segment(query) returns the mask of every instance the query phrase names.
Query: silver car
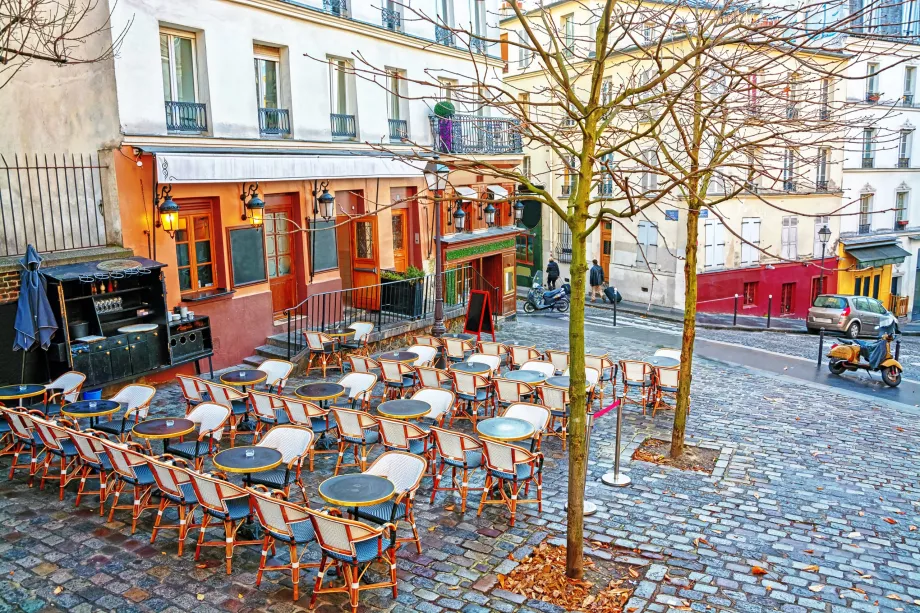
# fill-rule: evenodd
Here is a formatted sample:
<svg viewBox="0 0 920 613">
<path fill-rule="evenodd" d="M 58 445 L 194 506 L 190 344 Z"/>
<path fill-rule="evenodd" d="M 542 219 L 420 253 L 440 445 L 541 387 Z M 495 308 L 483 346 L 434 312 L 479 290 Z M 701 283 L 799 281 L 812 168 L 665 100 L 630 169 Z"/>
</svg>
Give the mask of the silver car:
<svg viewBox="0 0 920 613">
<path fill-rule="evenodd" d="M 843 333 L 850 338 L 865 336 L 877 337 L 880 327 L 894 325 L 897 332 L 897 320 L 884 306 L 880 301 L 869 297 L 834 294 L 836 295 L 818 295 L 808 313 L 806 324 L 809 333 L 817 334 L 822 327 L 829 332 Z"/>
</svg>

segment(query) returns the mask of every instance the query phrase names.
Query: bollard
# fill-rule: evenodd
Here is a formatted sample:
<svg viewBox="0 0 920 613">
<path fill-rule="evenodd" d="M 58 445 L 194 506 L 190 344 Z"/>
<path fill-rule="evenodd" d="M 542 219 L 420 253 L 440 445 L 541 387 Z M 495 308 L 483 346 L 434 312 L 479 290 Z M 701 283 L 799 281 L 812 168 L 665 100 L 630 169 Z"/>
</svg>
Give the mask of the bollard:
<svg viewBox="0 0 920 613">
<path fill-rule="evenodd" d="M 586 441 L 585 452 L 586 456 L 584 476 L 585 474 L 585 486 L 587 486 L 588 467 L 591 445 L 591 434 L 593 427 L 593 412 L 589 411 L 587 415 L 586 430 Z M 597 504 L 587 499 L 583 495 L 583 516 L 587 517 L 593 515 L 597 512 Z M 564 506 L 564 510 L 568 512 L 568 501 Z"/>
<path fill-rule="evenodd" d="M 617 408 L 617 421 L 615 435 L 615 450 L 614 469 L 613 473 L 606 473 L 601 479 L 603 483 L 609 486 L 622 487 L 631 484 L 631 479 L 626 475 L 621 475 L 619 471 L 620 459 L 621 426 L 622 422 L 622 408 L 623 404 L 621 401 Z"/>
<path fill-rule="evenodd" d="M 771 294 L 769 295 L 768 296 L 768 308 L 766 326 L 769 330 L 771 321 L 772 303 L 772 294 Z"/>
<path fill-rule="evenodd" d="M 901 341 L 900 340 L 896 340 L 895 345 L 895 354 L 894 359 L 898 361 L 899 361 Z"/>
<path fill-rule="evenodd" d="M 733 322 L 733 326 L 737 326 L 738 302 L 739 295 L 736 293 L 734 296 L 734 305 Z"/>
<path fill-rule="evenodd" d="M 614 287 L 614 291 L 613 312 L 613 326 L 616 327 L 617 325 L 617 312 L 616 287 Z"/>
<path fill-rule="evenodd" d="M 822 363 L 823 352 L 824 336 L 825 330 L 822 326 L 819 333 L 819 346 L 818 351 L 817 366 L 820 367 Z"/>
</svg>

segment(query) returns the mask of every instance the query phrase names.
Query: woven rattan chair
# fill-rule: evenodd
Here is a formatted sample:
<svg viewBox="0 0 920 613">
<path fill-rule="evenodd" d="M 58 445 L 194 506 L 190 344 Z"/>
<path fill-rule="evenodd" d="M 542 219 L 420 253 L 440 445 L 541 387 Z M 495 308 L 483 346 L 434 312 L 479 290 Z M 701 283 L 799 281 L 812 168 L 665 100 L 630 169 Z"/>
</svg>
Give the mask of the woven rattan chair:
<svg viewBox="0 0 920 613">
<path fill-rule="evenodd" d="M 535 430 L 532 440 L 531 449 L 539 450 L 541 446 L 542 438 L 546 432 L 552 416 L 550 410 L 545 406 L 536 404 L 519 402 L 509 405 L 502 414 L 502 417 L 522 419 L 533 425 Z"/>
<path fill-rule="evenodd" d="M 2 410 L 4 405 L 0 401 L 0 457 L 7 455 L 12 455 L 12 451 L 14 442 L 14 437 L 12 433 L 11 427 Z"/>
<path fill-rule="evenodd" d="M 621 360 L 619 364 L 623 389 L 621 400 L 624 406 L 629 403 L 641 406 L 643 414 L 645 414 L 647 405 L 653 401 L 654 395 L 654 382 L 652 366 L 648 362 Z M 631 391 L 638 392 L 638 399 L 629 396 Z"/>
<path fill-rule="evenodd" d="M 341 350 L 335 340 L 324 334 L 316 332 L 304 332 L 309 354 L 306 370 L 306 375 L 309 376 L 311 369 L 315 367 L 314 362 L 318 361 L 324 378 L 328 368 L 338 368 L 342 370 L 343 366 Z"/>
<path fill-rule="evenodd" d="M 279 395 L 249 390 L 249 403 L 252 408 L 256 421 L 256 426 L 253 438 L 254 442 L 259 440 L 265 431 L 275 426 L 282 424 L 291 423 L 284 408 L 284 398 Z"/>
<path fill-rule="evenodd" d="M 198 501 L 192 482 L 192 478 L 185 459 L 176 458 L 167 454 L 158 458 L 148 457 L 147 462 L 161 495 L 156 518 L 151 535 L 150 544 L 155 543 L 159 530 L 178 530 L 178 556 L 183 555 L 185 541 L 190 530 L 201 527 L 194 522 Z M 170 508 L 176 509 L 178 519 L 176 524 L 163 524 L 163 514 Z"/>
<path fill-rule="evenodd" d="M 374 324 L 370 322 L 354 322 L 347 327 L 355 330 L 355 334 L 346 339 L 341 343 L 341 347 L 355 354 L 368 356 L 369 350 L 368 348 L 370 335 L 374 328 Z"/>
<path fill-rule="evenodd" d="M 40 417 L 44 414 L 39 411 L 28 412 L 23 410 L 2 408 L 2 410 L 11 428 L 11 432 L 13 436 L 12 451 L 13 456 L 8 477 L 11 481 L 17 469 L 26 469 L 28 473 L 28 485 L 32 487 L 35 474 L 45 451 L 44 446 L 34 427 L 33 417 Z M 25 463 L 19 463 L 19 457 L 24 454 L 28 454 L 29 461 Z"/>
<path fill-rule="evenodd" d="M 396 398 L 402 398 L 406 392 L 416 385 L 415 376 L 415 371 L 410 365 L 399 362 L 386 360 L 380 360 L 381 372 L 385 387 L 384 397 L 387 399 Z"/>
<path fill-rule="evenodd" d="M 548 350 L 545 352 L 548 361 L 554 366 L 556 373 L 562 373 L 568 369 L 570 360 L 569 353 L 564 351 Z"/>
<path fill-rule="evenodd" d="M 381 417 L 377 417 L 381 439 L 385 451 L 402 451 L 420 456 L 427 460 L 430 456 L 429 441 L 429 434 L 419 426 L 406 420 L 393 419 Z"/>
<path fill-rule="evenodd" d="M 552 418 L 546 436 L 554 436 L 561 438 L 563 451 L 566 449 L 567 425 L 570 397 L 568 389 L 559 388 L 551 386 L 545 385 L 538 388 L 542 404 L 550 410 Z"/>
<path fill-rule="evenodd" d="M 157 508 L 158 504 L 150 504 L 149 500 L 155 484 L 155 480 L 147 462 L 148 457 L 143 452 L 144 448 L 140 444 L 132 442 L 118 443 L 100 439 L 112 466 L 116 479 L 111 494 L 113 498 L 108 518 L 109 523 L 113 522 L 115 510 L 123 510 L 130 509 L 132 513 L 132 521 L 131 534 L 135 533 L 138 519 L 144 510 Z M 130 487 L 133 495 L 131 504 L 119 505 L 119 501 L 125 490 Z"/>
<path fill-rule="evenodd" d="M 230 429 L 230 447 L 234 446 L 238 426 L 246 417 L 248 413 L 248 396 L 233 387 L 211 382 L 206 380 L 205 384 L 211 399 L 209 402 L 219 404 L 227 407 L 230 411 L 230 416 L 228 422 Z"/>
<path fill-rule="evenodd" d="M 599 381 L 595 392 L 599 402 L 599 406 L 603 407 L 603 403 L 604 391 L 607 384 L 612 385 L 612 396 L 616 399 L 616 382 L 618 367 L 608 356 L 585 355 L 585 361 L 586 367 L 590 367 L 596 369 L 600 374 Z"/>
<path fill-rule="evenodd" d="M 416 367 L 417 386 L 424 388 L 431 388 L 452 387 L 453 383 L 453 379 L 449 372 L 441 369 L 430 367 Z"/>
<path fill-rule="evenodd" d="M 437 452 L 437 464 L 433 469 L 434 476 L 430 503 L 434 503 L 437 492 L 442 491 L 456 491 L 460 493 L 461 499 L 461 512 L 465 512 L 467 503 L 467 494 L 471 489 L 477 490 L 482 488 L 469 488 L 469 476 L 471 471 L 481 468 L 483 459 L 481 443 L 471 436 L 458 432 L 432 427 L 431 434 L 434 439 Z M 447 467 L 451 467 L 450 487 L 440 486 L 444 471 Z M 458 469 L 461 473 L 460 482 L 456 481 Z"/>
<path fill-rule="evenodd" d="M 206 382 L 202 378 L 185 375 L 176 375 L 182 393 L 187 405 L 186 412 L 190 411 L 198 404 L 202 402 L 209 401 L 210 397 L 207 392 Z"/>
<path fill-rule="evenodd" d="M 466 358 L 467 353 L 471 351 L 472 343 L 466 340 L 451 338 L 444 338 L 442 341 L 445 354 L 450 363 L 454 363 L 462 361 Z"/>
<path fill-rule="evenodd" d="M 486 355 L 491 355 L 498 356 L 501 362 L 507 362 L 509 357 L 509 351 L 507 346 L 501 343 L 490 341 L 479 341 L 478 346 L 479 352 Z"/>
<path fill-rule="evenodd" d="M 372 373 L 380 370 L 380 364 L 375 360 L 366 356 L 356 355 L 352 354 L 346 358 L 350 365 L 351 372 L 362 373 Z"/>
<path fill-rule="evenodd" d="M 309 402 L 285 397 L 283 401 L 290 423 L 310 428 L 315 436 L 315 440 L 309 451 L 309 469 L 312 473 L 314 466 L 315 454 L 338 454 L 335 438 L 327 435 L 331 432 L 335 435 L 337 426 L 329 411 Z"/>
<path fill-rule="evenodd" d="M 452 371 L 457 398 L 449 424 L 452 427 L 455 420 L 462 419 L 469 419 L 473 425 L 474 431 L 479 415 L 480 409 L 484 409 L 484 415 L 488 415 L 490 402 L 492 398 L 491 391 L 491 383 L 485 376 L 457 371 Z"/>
<path fill-rule="evenodd" d="M 587 403 L 589 407 L 596 396 L 596 391 L 599 384 L 600 377 L 600 373 L 597 369 L 587 366 L 586 365 L 585 370 L 586 381 Z M 570 376 L 570 369 L 567 368 L 563 373 L 564 376 Z"/>
<path fill-rule="evenodd" d="M 337 425 L 339 436 L 339 446 L 337 462 L 334 471 L 334 475 L 338 475 L 340 469 L 353 466 L 358 467 L 363 472 L 367 466 L 368 447 L 380 442 L 377 421 L 367 413 L 334 407 L 330 409 Z M 345 452 L 350 447 L 355 458 L 355 463 L 343 463 Z"/>
<path fill-rule="evenodd" d="M 156 392 L 156 388 L 148 385 L 132 384 L 124 387 L 115 394 L 110 400 L 120 403 L 125 412 L 120 417 L 114 416 L 108 421 L 96 423 L 95 429 L 115 436 L 120 440 L 126 440 L 134 424 L 148 417 L 150 404 Z"/>
<path fill-rule="evenodd" d="M 415 367 L 428 367 L 432 366 L 436 357 L 438 352 L 437 348 L 425 345 L 412 345 L 406 350 L 409 352 L 416 353 L 419 357 L 411 365 Z"/>
<path fill-rule="evenodd" d="M 290 424 L 273 427 L 256 446 L 275 449 L 282 454 L 282 465 L 274 469 L 252 473 L 249 477 L 250 483 L 262 485 L 283 491 L 286 497 L 290 499 L 290 491 L 293 484 L 298 487 L 304 501 L 308 501 L 305 487 L 301 477 L 302 464 L 309 455 L 314 443 L 314 433 L 309 428 L 298 425 Z"/>
<path fill-rule="evenodd" d="M 378 528 L 323 512 L 306 509 L 311 518 L 322 555 L 309 607 L 311 611 L 315 606 L 317 597 L 321 594 L 332 593 L 348 593 L 352 613 L 358 613 L 360 591 L 391 588 L 394 600 L 397 596 L 396 551 L 392 537 L 396 527 L 388 523 Z M 389 580 L 375 583 L 365 583 L 361 581 L 369 567 L 378 560 L 389 566 Z M 340 568 L 338 576 L 344 579 L 343 586 L 323 587 L 326 571 L 333 566 Z"/>
<path fill-rule="evenodd" d="M 337 406 L 345 406 L 352 409 L 368 411 L 370 407 L 373 390 L 377 383 L 377 376 L 372 373 L 368 373 L 352 372 L 342 377 L 337 383 L 346 389 L 346 394 L 335 402 Z"/>
<path fill-rule="evenodd" d="M 499 371 L 501 363 L 501 357 L 496 355 L 492 355 L 480 353 L 473 353 L 465 360 L 469 363 L 478 363 L 487 365 L 490 369 L 490 376 L 493 375 Z"/>
<path fill-rule="evenodd" d="M 79 480 L 79 485 L 74 506 L 79 506 L 81 498 L 85 495 L 95 496 L 99 497 L 99 513 L 100 517 L 104 515 L 104 507 L 109 491 L 109 479 L 112 475 L 112 466 L 101 440 L 106 435 L 93 430 L 81 431 L 70 429 L 68 434 L 79 456 L 79 464 L 74 478 Z M 86 491 L 87 480 L 98 480 L 98 485 L 95 491 Z"/>
<path fill-rule="evenodd" d="M 655 351 L 654 356 L 657 357 L 665 357 L 673 359 L 680 361 L 681 357 L 681 353 L 679 349 L 662 348 Z"/>
<path fill-rule="evenodd" d="M 394 530 L 398 531 L 399 521 L 408 522 L 412 532 L 413 538 L 397 538 L 397 543 L 414 542 L 417 553 L 422 554 L 421 543 L 413 511 L 413 506 L 416 492 L 426 471 L 427 462 L 417 455 L 399 451 L 387 451 L 379 456 L 367 470 L 365 474 L 380 476 L 390 480 L 395 486 L 395 497 L 388 501 L 373 506 L 357 508 L 357 518 L 366 520 L 379 524 L 391 523 L 395 526 Z"/>
<path fill-rule="evenodd" d="M 522 382 L 497 377 L 492 380 L 495 396 L 495 402 L 498 407 L 506 407 L 512 404 L 523 402 L 534 397 L 535 389 L 532 385 Z"/>
<path fill-rule="evenodd" d="M 514 445 L 483 439 L 484 460 L 486 468 L 486 480 L 477 516 L 481 514 L 487 504 L 500 504 L 508 507 L 511 514 L 510 525 L 514 526 L 517 506 L 521 504 L 538 504 L 538 512 L 542 512 L 542 479 L 543 457 L 541 453 L 534 453 Z M 528 496 L 531 483 L 536 485 L 536 498 L 528 499 L 521 496 L 523 490 L 523 496 Z M 498 498 L 489 498 L 490 492 L 498 492 Z"/>
<path fill-rule="evenodd" d="M 509 363 L 512 369 L 518 369 L 526 362 L 534 360 L 539 360 L 542 358 L 542 354 L 533 347 L 513 345 L 508 345 L 509 357 Z"/>
<path fill-rule="evenodd" d="M 652 411 L 653 418 L 656 411 L 660 408 L 674 409 L 676 405 L 678 388 L 680 380 L 680 368 L 676 366 L 674 367 L 655 367 L 655 399 Z M 675 405 L 670 405 L 664 400 L 673 399 Z"/>
<path fill-rule="evenodd" d="M 222 474 L 206 475 L 196 472 L 189 472 L 194 490 L 203 514 L 200 530 L 196 545 L 195 558 L 196 563 L 200 558 L 202 547 L 224 547 L 226 572 L 229 576 L 232 571 L 232 560 L 234 548 L 238 546 L 261 544 L 261 540 L 242 541 L 237 538 L 237 533 L 242 524 L 251 518 L 249 491 L 222 478 Z M 210 541 L 204 540 L 209 526 L 216 527 L 218 521 L 223 526 L 223 539 Z"/>
<path fill-rule="evenodd" d="M 555 366 L 551 362 L 536 360 L 531 360 L 521 364 L 519 370 L 529 370 L 541 373 L 548 378 L 555 375 Z"/>
<path fill-rule="evenodd" d="M 185 417 L 199 426 L 196 438 L 192 441 L 172 442 L 163 450 L 168 453 L 193 461 L 195 470 L 201 470 L 205 458 L 213 456 L 218 450 L 225 426 L 230 417 L 230 409 L 223 405 L 208 402 L 200 404 Z"/>
<path fill-rule="evenodd" d="M 59 489 L 59 500 L 63 500 L 65 486 L 77 476 L 76 469 L 79 457 L 76 449 L 68 433 L 68 429 L 63 424 L 74 426 L 70 421 L 62 420 L 58 423 L 40 418 L 36 416 L 33 420 L 35 430 L 42 442 L 46 452 L 41 466 L 40 489 L 44 487 L 46 481 L 57 482 Z"/>
<path fill-rule="evenodd" d="M 294 368 L 294 364 L 288 361 L 279 359 L 268 359 L 261 363 L 257 369 L 263 371 L 266 375 L 266 379 L 264 383 L 268 392 L 281 395 L 288 379 Z"/>
<path fill-rule="evenodd" d="M 456 396 L 452 391 L 437 387 L 423 387 L 414 393 L 410 398 L 426 402 L 430 405 L 431 409 L 423 418 L 432 421 L 440 427 L 443 423 L 444 419 L 446 415 L 450 414 L 456 401 Z"/>
<path fill-rule="evenodd" d="M 260 586 L 263 573 L 290 570 L 292 575 L 293 593 L 293 601 L 300 599 L 300 568 L 318 568 L 320 563 L 301 563 L 302 557 L 308 550 L 307 545 L 315 540 L 313 524 L 305 509 L 309 504 L 305 502 L 303 506 L 280 499 L 278 493 L 271 494 L 261 485 L 249 489 L 252 507 L 259 522 L 265 531 L 261 549 L 260 565 L 256 577 L 256 587 Z M 289 550 L 289 564 L 268 564 L 268 552 L 274 549 L 276 544 L 286 545 Z"/>
<path fill-rule="evenodd" d="M 412 345 L 420 345 L 433 347 L 438 348 L 442 347 L 443 345 L 442 341 L 436 337 L 428 335 L 422 335 L 418 336 L 414 336 L 412 340 Z"/>
<path fill-rule="evenodd" d="M 39 410 L 47 416 L 57 415 L 63 405 L 77 401 L 86 378 L 85 374 L 75 371 L 69 371 L 59 376 L 45 386 L 45 393 L 42 401 L 28 408 Z"/>
</svg>

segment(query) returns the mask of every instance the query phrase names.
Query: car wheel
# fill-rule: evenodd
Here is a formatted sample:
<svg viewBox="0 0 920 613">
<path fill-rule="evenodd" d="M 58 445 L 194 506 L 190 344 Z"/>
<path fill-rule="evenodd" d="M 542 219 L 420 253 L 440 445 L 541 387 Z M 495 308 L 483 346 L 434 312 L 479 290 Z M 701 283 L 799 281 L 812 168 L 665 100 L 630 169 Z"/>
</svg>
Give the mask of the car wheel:
<svg viewBox="0 0 920 613">
<path fill-rule="evenodd" d="M 890 387 L 897 387 L 901 381 L 901 371 L 895 366 L 890 366 L 881 368 L 881 374 L 883 382 Z"/>
<path fill-rule="evenodd" d="M 859 336 L 860 330 L 860 325 L 858 322 L 854 322 L 846 329 L 846 335 L 851 339 L 855 339 Z"/>
<path fill-rule="evenodd" d="M 528 314 L 532 314 L 535 310 L 535 306 L 532 302 L 526 301 L 523 307 L 524 312 Z"/>
<path fill-rule="evenodd" d="M 831 359 L 828 364 L 829 371 L 833 374 L 840 375 L 844 372 L 845 368 L 841 360 L 835 360 Z"/>
</svg>

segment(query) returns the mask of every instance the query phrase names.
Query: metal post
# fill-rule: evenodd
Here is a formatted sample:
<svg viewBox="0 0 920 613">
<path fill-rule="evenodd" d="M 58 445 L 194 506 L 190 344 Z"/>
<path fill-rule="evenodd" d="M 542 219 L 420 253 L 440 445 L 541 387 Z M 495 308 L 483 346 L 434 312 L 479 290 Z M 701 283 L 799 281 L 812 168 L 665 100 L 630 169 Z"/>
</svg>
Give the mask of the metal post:
<svg viewBox="0 0 920 613">
<path fill-rule="evenodd" d="M 608 486 L 621 487 L 627 486 L 632 482 L 629 476 L 620 474 L 620 448 L 621 436 L 622 414 L 622 401 L 617 407 L 617 420 L 615 438 L 615 447 L 614 470 L 612 473 L 607 473 L 601 477 L 601 481 Z"/>
<path fill-rule="evenodd" d="M 617 323 L 617 310 L 616 289 L 614 286 L 613 314 L 613 326 L 616 327 Z"/>
<path fill-rule="evenodd" d="M 825 328 L 821 327 L 819 334 L 819 344 L 817 362 L 817 366 L 820 367 L 822 363 L 823 351 Z"/>
<path fill-rule="evenodd" d="M 590 411 L 587 415 L 586 431 L 585 472 L 585 484 L 587 484 L 588 466 L 591 444 L 591 435 L 593 427 L 593 413 Z M 595 514 L 597 510 L 597 504 L 588 500 L 584 500 L 583 505 L 583 516 L 590 516 Z M 568 502 L 563 506 L 566 511 L 568 510 Z"/>
<path fill-rule="evenodd" d="M 734 303 L 733 322 L 733 326 L 737 326 L 738 302 L 739 295 L 736 293 L 734 296 Z"/>
<path fill-rule="evenodd" d="M 768 296 L 768 308 L 766 326 L 769 330 L 771 321 L 772 303 L 772 294 L 771 294 L 769 295 Z"/>
</svg>

